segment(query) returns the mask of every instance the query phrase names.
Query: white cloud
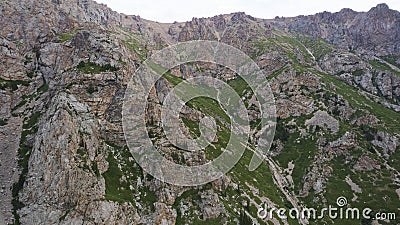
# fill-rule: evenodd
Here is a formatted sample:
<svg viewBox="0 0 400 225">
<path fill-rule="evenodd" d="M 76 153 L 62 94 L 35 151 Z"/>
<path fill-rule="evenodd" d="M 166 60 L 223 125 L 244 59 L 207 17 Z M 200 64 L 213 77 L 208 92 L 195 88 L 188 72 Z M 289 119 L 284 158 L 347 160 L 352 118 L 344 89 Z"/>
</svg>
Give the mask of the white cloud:
<svg viewBox="0 0 400 225">
<path fill-rule="evenodd" d="M 384 1 L 382 0 L 325 0 L 259 0 L 195 0 L 197 1 L 172 0 L 96 0 L 97 2 L 106 4 L 111 8 L 116 11 L 130 15 L 138 15 L 143 18 L 161 22 L 187 21 L 192 19 L 192 17 L 210 17 L 216 15 L 242 11 L 252 16 L 260 18 L 273 18 L 276 16 L 286 16 L 309 15 L 325 11 L 336 12 L 343 8 L 350 8 L 357 11 L 366 11 Z M 400 10 L 400 0 L 386 0 L 384 3 L 388 4 L 390 8 Z"/>
</svg>

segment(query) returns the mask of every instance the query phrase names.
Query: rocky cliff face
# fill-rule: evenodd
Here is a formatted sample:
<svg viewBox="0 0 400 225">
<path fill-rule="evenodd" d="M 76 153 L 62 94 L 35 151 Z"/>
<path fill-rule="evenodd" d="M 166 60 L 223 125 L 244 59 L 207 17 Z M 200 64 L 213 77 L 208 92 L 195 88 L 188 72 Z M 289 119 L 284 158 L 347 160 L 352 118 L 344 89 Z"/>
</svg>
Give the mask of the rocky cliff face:
<svg viewBox="0 0 400 225">
<path fill-rule="evenodd" d="M 398 213 L 400 186 L 399 182 L 400 108 L 400 13 L 381 4 L 367 12 L 357 12 L 347 9 L 337 12 L 270 20 L 258 19 L 241 13 L 196 19 L 183 23 L 163 24 L 117 13 L 103 5 L 90 0 L 44 0 L 40 1 L 4 1 L 0 3 L 0 53 L 2 62 L 0 66 L 0 183 L 0 218 L 11 224 L 193 224 L 197 223 L 234 224 L 266 223 L 257 217 L 257 208 L 263 203 L 283 208 L 322 207 L 335 204 L 338 196 L 346 196 L 351 206 Z M 206 185 L 191 188 L 175 186 L 163 183 L 142 171 L 127 148 L 122 129 L 121 114 L 123 96 L 128 80 L 143 61 L 160 48 L 179 42 L 199 39 L 220 41 L 237 47 L 253 58 L 267 76 L 276 100 L 278 121 L 273 147 L 260 168 L 253 172 L 247 170 L 251 152 L 247 151 L 237 166 L 223 178 Z M 200 99 L 187 105 L 181 113 L 181 127 L 185 128 L 185 135 L 194 137 L 199 134 L 198 122 L 207 115 L 218 119 L 218 134 L 212 142 L 213 146 L 195 154 L 188 154 L 167 143 L 161 128 L 157 125 L 160 118 L 160 105 L 171 88 L 182 80 L 201 75 L 217 77 L 232 86 L 247 103 L 252 124 L 252 136 L 250 144 L 255 144 L 258 128 L 259 112 L 252 99 L 246 83 L 227 68 L 207 63 L 190 63 L 171 69 L 165 77 L 157 82 L 149 98 L 147 113 L 149 134 L 162 153 L 173 162 L 189 165 L 198 165 L 210 160 L 225 147 L 229 132 L 218 105 L 206 99 Z M 276 217 L 268 222 L 277 224 L 334 223 L 327 219 L 313 221 L 280 219 Z M 348 224 L 360 224 L 359 220 Z M 366 225 L 373 221 L 361 221 Z"/>
<path fill-rule="evenodd" d="M 399 35 L 400 15 L 398 11 L 392 10 L 385 4 L 380 4 L 365 13 L 356 12 L 350 9 L 344 9 L 336 13 L 323 12 L 312 16 L 305 16 L 293 18 L 283 19 L 284 26 L 290 30 L 310 35 L 314 38 L 321 38 L 335 45 L 348 50 L 352 50 L 361 49 L 375 55 L 382 55 L 399 54 Z"/>
</svg>

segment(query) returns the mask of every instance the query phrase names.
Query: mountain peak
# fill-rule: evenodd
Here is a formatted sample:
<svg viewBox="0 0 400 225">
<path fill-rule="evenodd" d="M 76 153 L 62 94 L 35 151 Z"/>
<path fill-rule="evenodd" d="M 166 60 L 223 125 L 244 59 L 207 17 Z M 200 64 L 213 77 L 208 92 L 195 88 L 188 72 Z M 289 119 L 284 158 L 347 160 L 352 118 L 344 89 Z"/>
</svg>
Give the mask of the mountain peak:
<svg viewBox="0 0 400 225">
<path fill-rule="evenodd" d="M 385 11 L 390 10 L 389 6 L 385 3 L 381 3 L 379 4 L 375 7 L 371 8 L 370 11 L 378 11 L 376 10 L 381 11 Z"/>
<path fill-rule="evenodd" d="M 355 11 L 349 8 L 344 8 L 340 10 L 340 13 L 354 13 Z"/>
<path fill-rule="evenodd" d="M 389 6 L 385 3 L 381 3 L 377 5 L 376 8 L 379 9 L 389 9 Z"/>
</svg>

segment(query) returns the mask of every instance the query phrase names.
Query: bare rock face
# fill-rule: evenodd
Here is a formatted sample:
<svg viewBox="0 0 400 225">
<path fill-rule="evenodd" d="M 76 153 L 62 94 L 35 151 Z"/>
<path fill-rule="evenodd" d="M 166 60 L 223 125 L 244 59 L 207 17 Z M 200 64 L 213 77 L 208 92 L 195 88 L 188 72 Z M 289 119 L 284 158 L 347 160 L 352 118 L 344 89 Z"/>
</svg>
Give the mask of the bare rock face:
<svg viewBox="0 0 400 225">
<path fill-rule="evenodd" d="M 388 72 L 378 72 L 375 82 L 376 82 L 378 89 L 382 95 L 399 103 L 400 99 L 400 77 L 395 74 Z"/>
<path fill-rule="evenodd" d="M 0 217 L 1 215 L 0 221 L 5 223 L 7 222 L 11 222 L 12 215 L 10 210 L 12 207 L 11 201 L 12 203 L 13 196 L 11 191 L 16 180 L 18 180 L 18 164 L 16 160 L 15 160 L 18 156 L 18 152 L 20 140 L 20 135 L 22 131 L 23 120 L 20 118 L 11 118 L 7 120 L 7 124 L 0 127 L 0 182 L 1 186 L 0 189 Z"/>
<path fill-rule="evenodd" d="M 127 203 L 120 204 L 115 202 L 109 201 L 99 201 L 92 204 L 91 203 L 88 207 L 90 213 L 89 220 L 86 224 L 136 224 L 140 223 L 140 217 L 139 215 L 131 204 Z M 73 216 L 69 216 L 67 215 L 65 220 L 62 224 L 74 224 L 83 222 L 87 215 L 82 216 L 78 216 L 77 215 L 78 219 L 73 219 Z"/>
<path fill-rule="evenodd" d="M 395 67 L 393 69 L 386 69 L 385 72 L 370 66 L 365 60 L 372 60 L 388 68 L 390 68 L 392 65 L 376 57 L 362 56 L 351 53 L 339 52 L 333 52 L 327 55 L 321 60 L 319 64 L 324 70 L 336 75 L 339 78 L 351 85 L 357 85 L 367 92 L 374 95 L 382 96 L 389 101 L 399 102 L 399 88 L 400 78 L 397 74 L 399 69 Z"/>
<path fill-rule="evenodd" d="M 373 52 L 378 55 L 400 54 L 400 49 L 399 47 L 400 43 L 398 37 L 400 32 L 398 28 L 400 24 L 400 13 L 391 9 L 385 4 L 380 4 L 365 13 L 360 13 L 347 9 L 334 13 L 325 12 L 310 16 L 302 16 L 294 18 L 290 18 L 286 19 L 288 29 L 294 31 L 307 34 L 316 38 L 320 37 L 328 41 L 333 44 L 349 50 L 361 49 L 366 51 Z M 385 18 L 384 22 L 381 18 Z"/>
<path fill-rule="evenodd" d="M 155 217 L 154 224 L 161 225 L 171 225 L 175 224 L 176 214 L 176 212 L 165 204 L 161 203 L 158 203 L 154 206 L 156 207 L 156 211 L 154 217 Z"/>
<path fill-rule="evenodd" d="M 369 92 L 376 95 L 378 92 L 377 88 L 374 86 L 373 81 L 373 75 L 370 73 L 366 73 L 361 76 L 354 78 L 355 83 L 359 85 L 364 89 Z M 381 86 L 381 83 L 377 84 L 380 86 Z"/>
<path fill-rule="evenodd" d="M 315 130 L 316 125 L 317 126 L 328 129 L 333 133 L 335 133 L 339 131 L 339 123 L 336 119 L 331 116 L 326 112 L 322 111 L 317 111 L 311 119 L 307 120 L 306 119 L 305 125 L 308 126 L 313 126 Z"/>
<path fill-rule="evenodd" d="M 397 150 L 400 145 L 400 142 L 398 138 L 387 133 L 379 131 L 378 133 L 377 131 L 376 139 L 374 139 L 371 143 L 374 145 L 379 147 L 383 149 L 383 152 L 386 157 L 388 157 L 388 155 L 393 153 Z"/>
<path fill-rule="evenodd" d="M 320 65 L 325 71 L 328 71 L 333 74 L 340 74 L 345 72 L 352 73 L 353 71 L 365 69 L 368 65 L 362 60 L 361 60 L 359 56 L 346 52 L 332 52 L 332 53 L 325 56 L 323 60 L 321 60 Z"/>
<path fill-rule="evenodd" d="M 354 165 L 354 169 L 357 170 L 365 171 L 369 171 L 381 168 L 379 164 L 373 159 L 367 156 L 364 156 L 360 158 L 357 164 Z"/>
<path fill-rule="evenodd" d="M 297 77 L 295 71 L 289 71 L 284 73 L 280 76 L 272 80 L 271 84 L 272 90 L 276 96 L 281 96 L 282 98 L 277 99 L 276 103 L 277 107 L 277 116 L 281 118 L 287 118 L 291 116 L 298 116 L 306 114 L 307 115 L 312 113 L 315 109 L 314 100 L 308 96 L 309 93 L 314 91 L 319 88 L 318 78 L 312 76 L 308 74 L 303 74 Z M 306 90 L 304 87 L 306 84 L 308 87 Z M 283 82 L 283 80 L 287 81 L 289 82 Z"/>
<path fill-rule="evenodd" d="M 223 206 L 220 202 L 218 198 L 218 195 L 211 190 L 204 191 L 201 195 L 202 202 L 200 204 L 200 208 L 201 208 L 204 219 L 212 218 L 216 218 L 220 216 L 223 212 L 224 214 L 225 210 Z"/>
<path fill-rule="evenodd" d="M 53 98 L 52 105 L 42 119 L 50 122 L 40 125 L 29 162 L 29 172 L 23 190 L 20 194 L 21 201 L 27 206 L 20 210 L 21 222 L 25 223 L 46 224 L 55 224 L 61 222 L 67 224 L 82 223 L 85 219 L 89 225 L 98 221 L 114 223 L 127 222 L 129 217 L 136 218 L 133 206 L 98 201 L 103 197 L 105 191 L 104 180 L 100 175 L 99 169 L 107 165 L 105 158 L 106 153 L 99 138 L 99 125 L 87 105 L 79 102 L 74 96 L 65 93 L 61 93 Z M 131 213 L 119 215 L 118 211 L 129 211 Z M 74 208 L 74 213 L 68 214 L 69 208 Z"/>
</svg>

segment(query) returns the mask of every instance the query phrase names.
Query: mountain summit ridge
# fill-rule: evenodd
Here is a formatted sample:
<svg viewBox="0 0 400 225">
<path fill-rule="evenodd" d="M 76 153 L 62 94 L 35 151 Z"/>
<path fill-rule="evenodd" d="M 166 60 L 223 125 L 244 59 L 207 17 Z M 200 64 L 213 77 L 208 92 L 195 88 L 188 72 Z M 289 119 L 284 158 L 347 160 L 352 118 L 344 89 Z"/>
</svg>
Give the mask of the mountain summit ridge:
<svg viewBox="0 0 400 225">
<path fill-rule="evenodd" d="M 275 28 L 285 27 L 291 31 L 298 32 L 309 35 L 315 38 L 322 38 L 327 41 L 342 48 L 351 48 L 354 50 L 360 48 L 377 52 L 381 55 L 386 54 L 399 54 L 400 50 L 399 36 L 400 14 L 398 11 L 390 9 L 387 4 L 382 3 L 370 9 L 368 12 L 358 12 L 351 10 L 343 9 L 336 13 L 326 12 L 318 13 L 314 15 L 291 17 L 275 19 L 269 19 L 255 18 L 242 12 L 238 12 L 229 14 L 205 18 L 193 18 L 192 21 L 198 19 L 205 21 L 213 20 L 220 17 L 227 18 L 245 18 L 267 24 Z M 109 8 L 104 4 L 99 4 L 92 0 L 62 0 L 52 1 L 48 0 L 37 3 L 20 2 L 20 8 L 27 10 L 34 11 L 42 8 L 49 12 L 52 12 L 48 19 L 54 30 L 55 29 L 61 28 L 58 24 L 63 21 L 62 17 L 57 18 L 57 11 L 61 12 L 69 18 L 79 21 L 93 23 L 103 26 L 119 26 L 126 27 L 138 32 L 138 27 L 149 27 L 162 26 L 162 30 L 155 31 L 168 40 L 168 31 L 171 27 L 182 26 L 191 21 L 172 23 L 161 23 L 144 19 L 139 16 L 133 16 L 118 13 Z M 1 35 L 5 38 L 22 29 L 7 30 L 7 26 L 3 28 Z M 381 25 L 378 21 L 386 21 L 387 27 Z M 3 15 L 2 20 L 6 22 L 8 18 Z M 11 39 L 15 40 L 19 39 L 17 34 L 13 34 L 17 36 Z M 373 33 L 380 31 L 383 32 L 378 35 Z M 18 21 L 13 19 L 11 23 Z M 34 39 L 38 38 L 31 37 L 28 39 Z M 3 3 L 3 8 L 7 4 Z M 390 42 L 394 46 L 390 46 Z"/>
</svg>

